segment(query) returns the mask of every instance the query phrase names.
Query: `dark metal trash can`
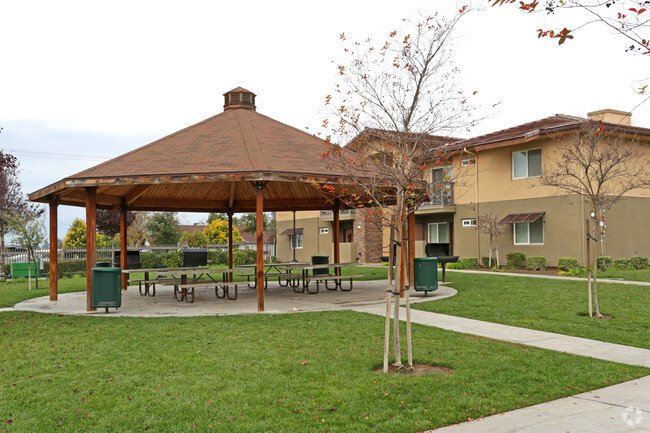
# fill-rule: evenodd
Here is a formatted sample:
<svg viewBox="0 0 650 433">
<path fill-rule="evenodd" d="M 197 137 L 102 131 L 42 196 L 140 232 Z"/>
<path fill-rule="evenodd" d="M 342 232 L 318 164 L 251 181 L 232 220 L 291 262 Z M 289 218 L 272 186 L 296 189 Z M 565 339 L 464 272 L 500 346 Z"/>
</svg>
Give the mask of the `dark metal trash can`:
<svg viewBox="0 0 650 433">
<path fill-rule="evenodd" d="M 96 263 L 96 267 L 103 268 L 111 267 L 110 266 L 110 262 L 105 261 L 101 261 Z"/>
<path fill-rule="evenodd" d="M 207 266 L 208 255 L 207 249 L 183 249 L 182 266 L 185 267 L 196 267 Z"/>
<path fill-rule="evenodd" d="M 117 308 L 121 307 L 121 268 L 109 267 L 97 267 L 92 269 L 92 287 L 91 306 L 94 308 L 105 308 L 108 314 L 108 307 Z"/>
<path fill-rule="evenodd" d="M 433 257 L 428 258 L 414 258 L 414 289 L 417 291 L 424 291 L 426 296 L 429 291 L 434 291 L 438 289 L 438 275 L 437 258 Z"/>
<path fill-rule="evenodd" d="M 329 264 L 329 256 L 325 255 L 313 255 L 312 258 L 312 264 L 314 265 L 318 265 Z M 329 273 L 329 268 L 324 268 L 320 269 L 313 269 L 313 275 L 328 275 Z"/>
</svg>

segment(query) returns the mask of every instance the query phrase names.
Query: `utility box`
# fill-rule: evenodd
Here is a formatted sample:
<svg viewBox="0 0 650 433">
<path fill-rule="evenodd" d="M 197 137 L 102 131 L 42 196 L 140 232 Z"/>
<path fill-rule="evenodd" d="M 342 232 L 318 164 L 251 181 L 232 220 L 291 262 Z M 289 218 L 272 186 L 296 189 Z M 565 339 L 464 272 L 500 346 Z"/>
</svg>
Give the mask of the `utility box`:
<svg viewBox="0 0 650 433">
<path fill-rule="evenodd" d="M 11 278 L 22 278 L 20 277 L 28 278 L 29 274 L 31 274 L 31 278 L 40 278 L 40 260 L 36 264 L 32 263 L 12 263 L 10 267 L 11 273 Z"/>
<path fill-rule="evenodd" d="M 429 257 L 427 258 L 414 258 L 414 289 L 417 291 L 424 291 L 426 296 L 429 291 L 434 291 L 438 289 L 438 280 L 437 257 Z"/>
<path fill-rule="evenodd" d="M 312 258 L 312 264 L 315 265 L 320 265 L 329 264 L 329 256 L 327 255 L 313 255 Z M 329 275 L 329 268 L 323 268 L 321 269 L 312 269 L 313 275 Z"/>
<path fill-rule="evenodd" d="M 91 306 L 94 308 L 105 308 L 108 314 L 108 308 L 117 308 L 121 307 L 121 268 L 109 267 L 96 267 L 92 269 L 92 287 Z"/>
</svg>

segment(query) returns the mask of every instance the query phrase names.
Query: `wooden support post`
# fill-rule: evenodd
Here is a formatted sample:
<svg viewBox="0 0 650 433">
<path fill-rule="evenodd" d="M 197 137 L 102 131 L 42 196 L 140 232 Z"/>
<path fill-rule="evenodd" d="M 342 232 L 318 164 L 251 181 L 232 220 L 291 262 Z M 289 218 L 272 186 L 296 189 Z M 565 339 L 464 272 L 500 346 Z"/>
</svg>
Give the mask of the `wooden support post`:
<svg viewBox="0 0 650 433">
<path fill-rule="evenodd" d="M 256 277 L 257 289 L 257 305 L 259 313 L 264 311 L 264 290 L 265 286 L 264 282 L 263 237 L 263 200 L 264 184 L 261 182 L 256 182 L 256 226 L 257 248 L 257 268 L 256 266 L 257 273 Z"/>
<path fill-rule="evenodd" d="M 50 234 L 50 257 L 49 255 L 50 271 L 49 275 L 50 281 L 50 288 L 49 292 L 50 296 L 50 301 L 58 301 L 58 197 L 54 197 L 49 199 L 49 212 Z"/>
<path fill-rule="evenodd" d="M 85 192 L 86 218 L 86 248 L 87 296 L 87 311 L 96 311 L 92 306 L 92 268 L 96 266 L 96 201 L 97 187 L 88 187 Z"/>
<path fill-rule="evenodd" d="M 228 218 L 228 268 L 231 269 L 233 268 L 233 211 L 231 207 L 227 212 Z M 229 281 L 232 282 L 233 280 L 233 273 L 229 273 Z"/>
<path fill-rule="evenodd" d="M 336 199 L 333 211 L 333 225 L 334 257 L 334 263 L 341 263 L 340 258 L 340 226 L 339 203 L 339 199 Z M 335 273 L 340 276 L 341 273 L 341 268 L 335 268 Z"/>
<path fill-rule="evenodd" d="M 124 201 L 120 207 L 120 266 L 122 270 L 127 269 L 127 241 L 127 206 Z M 128 281 L 129 275 L 125 273 L 121 273 L 121 284 L 122 290 L 127 290 L 128 285 Z M 113 262 L 110 266 L 114 266 Z"/>
</svg>

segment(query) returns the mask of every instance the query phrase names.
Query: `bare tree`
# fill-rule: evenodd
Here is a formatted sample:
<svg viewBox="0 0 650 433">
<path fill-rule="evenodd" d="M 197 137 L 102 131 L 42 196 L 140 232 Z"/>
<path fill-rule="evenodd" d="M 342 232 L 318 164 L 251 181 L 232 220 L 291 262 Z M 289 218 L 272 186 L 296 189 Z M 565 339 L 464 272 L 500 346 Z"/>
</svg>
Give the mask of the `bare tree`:
<svg viewBox="0 0 650 433">
<path fill-rule="evenodd" d="M 9 231 L 16 236 L 16 242 L 28 251 L 28 272 L 29 288 L 31 291 L 31 264 L 33 263 L 35 270 L 37 265 L 35 250 L 46 239 L 46 233 L 44 224 L 41 218 L 43 212 L 39 209 L 31 208 L 20 213 L 16 211 L 5 214 L 5 217 L 8 223 Z M 36 280 L 36 289 L 38 289 L 38 277 Z"/>
<path fill-rule="evenodd" d="M 96 225 L 97 231 L 109 237 L 111 241 L 112 256 L 111 263 L 113 263 L 115 258 L 115 248 L 114 243 L 116 234 L 120 233 L 121 225 L 121 213 L 117 210 L 98 209 L 96 213 Z M 126 211 L 126 219 L 127 227 L 131 226 L 136 219 L 137 215 L 137 212 L 131 211 Z"/>
<path fill-rule="evenodd" d="M 458 140 L 445 135 L 471 126 L 472 107 L 464 93 L 455 84 L 454 77 L 457 71 L 451 63 L 450 45 L 452 33 L 457 23 L 467 12 L 465 6 L 450 19 L 434 16 L 425 18 L 414 25 L 408 20 L 404 29 L 391 31 L 387 41 L 375 45 L 370 39 L 362 43 L 354 42 L 345 50 L 350 59 L 348 63 L 337 68 L 342 82 L 336 85 L 336 92 L 326 98 L 326 104 L 334 108 L 332 118 L 324 122 L 323 127 L 331 127 L 332 134 L 328 137 L 329 149 L 322 155 L 353 179 L 353 192 L 324 187 L 327 193 L 348 198 L 345 204 L 351 207 L 376 207 L 366 214 L 371 223 L 391 229 L 389 250 L 392 257 L 393 245 L 397 245 L 397 290 L 392 290 L 392 277 L 388 282 L 387 311 L 390 311 L 391 293 L 395 299 L 393 336 L 395 357 L 394 366 L 402 367 L 399 337 L 399 296 L 403 292 L 406 263 L 403 242 L 406 217 L 423 203 L 430 201 L 435 189 L 443 188 L 443 182 L 426 184 L 424 172 L 428 168 L 450 164 L 450 155 L 460 147 L 448 144 Z M 407 315 L 407 339 L 410 340 L 409 299 L 406 291 Z M 384 358 L 384 371 L 387 371 L 388 335 Z M 411 347 L 408 341 L 409 365 L 412 365 Z M 345 149 L 331 142 L 350 143 Z M 348 41 L 343 33 L 340 39 Z M 387 209 L 386 204 L 395 204 Z"/>
<path fill-rule="evenodd" d="M 596 223 L 602 220 L 603 213 L 608 211 L 623 195 L 638 188 L 650 186 L 650 167 L 648 163 L 648 144 L 643 145 L 636 138 L 625 135 L 622 127 L 602 124 L 598 122 L 585 122 L 579 130 L 573 133 L 556 136 L 556 140 L 560 143 L 552 160 L 557 162 L 553 166 L 545 167 L 541 180 L 542 184 L 560 189 L 563 193 L 576 194 L 584 198 L 591 204 Z M 597 242 L 593 242 L 593 255 L 588 266 L 593 267 L 593 285 L 588 296 L 593 300 L 596 317 L 602 318 L 599 308 L 597 292 Z M 597 225 L 588 235 L 595 241 L 604 236 L 604 226 Z M 592 316 L 591 306 L 588 315 Z"/>
<path fill-rule="evenodd" d="M 498 246 L 498 239 L 503 231 L 503 226 L 499 224 L 500 218 L 491 213 L 478 216 L 476 222 L 476 228 L 480 233 L 487 234 L 489 238 L 490 250 L 489 249 L 488 267 L 492 267 L 492 258 L 494 253 L 496 260 L 496 266 L 499 267 Z"/>
</svg>

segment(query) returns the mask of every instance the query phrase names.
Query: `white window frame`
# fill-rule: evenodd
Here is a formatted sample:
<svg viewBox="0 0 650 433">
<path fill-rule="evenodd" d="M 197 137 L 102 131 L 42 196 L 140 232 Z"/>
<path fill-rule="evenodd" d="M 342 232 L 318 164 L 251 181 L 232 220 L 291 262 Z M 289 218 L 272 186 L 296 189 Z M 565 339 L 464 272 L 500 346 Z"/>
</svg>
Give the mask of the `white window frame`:
<svg viewBox="0 0 650 433">
<path fill-rule="evenodd" d="M 542 243 L 531 243 L 530 240 L 531 239 L 530 232 L 530 223 L 512 223 L 513 231 L 513 241 L 514 245 L 544 245 L 545 240 L 545 236 L 544 223 L 542 217 L 537 221 L 541 221 L 542 235 Z M 526 224 L 527 228 L 527 235 L 528 241 L 524 243 L 525 242 L 517 242 L 516 224 Z"/>
<path fill-rule="evenodd" d="M 445 227 L 445 235 L 447 239 L 445 242 L 449 242 L 448 223 L 446 222 L 441 222 L 437 223 L 429 223 L 428 225 L 427 240 L 428 243 L 440 243 L 440 235 L 439 237 L 440 231 L 440 225 L 444 225 Z M 431 242 L 431 234 L 432 226 L 436 226 L 436 235 L 437 241 L 435 242 Z"/>
<path fill-rule="evenodd" d="M 291 249 L 302 249 L 303 247 L 303 235 L 302 231 L 297 233 L 293 234 L 290 235 Z M 294 235 L 295 237 L 296 242 L 294 244 Z"/>
<path fill-rule="evenodd" d="M 465 219 L 461 219 L 461 223 L 462 227 L 476 227 L 477 223 L 476 222 L 476 218 L 469 218 Z"/>
<path fill-rule="evenodd" d="M 329 228 L 327 227 L 320 227 L 319 232 L 321 235 L 325 234 L 329 234 Z"/>
<path fill-rule="evenodd" d="M 525 179 L 530 178 L 541 177 L 541 173 L 543 172 L 542 148 L 529 149 L 522 151 L 518 151 L 512 152 L 511 159 L 512 169 L 511 171 L 513 180 Z M 530 176 L 528 172 L 529 159 L 528 152 L 538 150 L 540 151 L 540 175 Z M 526 173 L 524 176 L 518 177 L 515 176 L 515 154 L 525 154 L 526 158 Z"/>
</svg>

